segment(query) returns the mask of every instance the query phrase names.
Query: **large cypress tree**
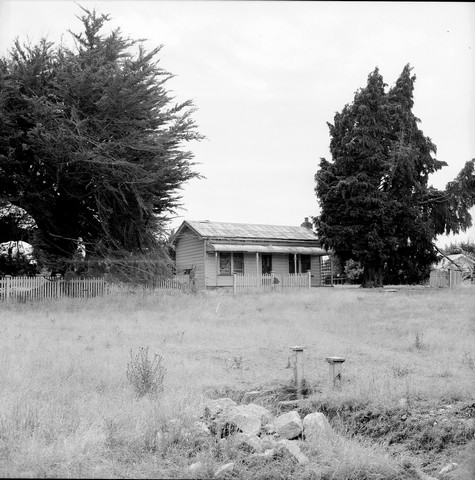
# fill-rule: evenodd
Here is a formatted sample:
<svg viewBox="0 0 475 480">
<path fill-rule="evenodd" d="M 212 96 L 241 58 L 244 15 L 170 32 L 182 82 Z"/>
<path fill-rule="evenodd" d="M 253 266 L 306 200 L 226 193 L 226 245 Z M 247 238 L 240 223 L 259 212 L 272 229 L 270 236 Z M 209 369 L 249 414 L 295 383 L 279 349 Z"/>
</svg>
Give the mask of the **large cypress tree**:
<svg viewBox="0 0 475 480">
<path fill-rule="evenodd" d="M 85 31 L 74 35 L 75 48 L 54 45 L 45 39 L 33 46 L 15 42 L 8 57 L 0 60 L 0 199 L 22 208 L 35 219 L 37 227 L 37 246 L 54 258 L 67 257 L 74 251 L 74 239 L 81 236 L 88 246 L 88 251 L 104 255 L 121 252 L 142 254 L 157 248 L 157 236 L 168 216 L 180 203 L 179 189 L 184 182 L 199 175 L 194 169 L 193 154 L 184 148 L 184 143 L 201 138 L 191 117 L 193 110 L 191 101 L 175 105 L 164 84 L 173 76 L 158 65 L 157 56 L 161 47 L 146 52 L 141 41 L 125 38 L 118 28 L 105 36 L 102 29 L 110 17 L 83 9 L 85 13 L 81 18 Z"/>
<path fill-rule="evenodd" d="M 353 103 L 345 106 L 341 112 L 335 115 L 334 124 L 329 124 L 332 161 L 321 159 L 319 169 L 315 177 L 317 194 L 321 208 L 321 215 L 315 218 L 316 227 L 323 244 L 328 248 L 332 248 L 343 261 L 350 259 L 360 261 L 364 268 L 363 286 L 382 286 L 384 282 L 398 283 L 417 282 L 428 276 L 431 263 L 436 260 L 436 251 L 433 242 L 437 234 L 470 227 L 471 220 L 468 210 L 474 203 L 473 162 L 468 162 L 455 182 L 449 183 L 444 193 L 428 185 L 429 175 L 447 164 L 435 159 L 436 147 L 418 128 L 419 121 L 412 112 L 415 75 L 411 75 L 411 68 L 407 64 L 393 88 L 386 92 L 383 80 L 377 68 L 368 77 L 367 86 L 356 92 Z"/>
</svg>

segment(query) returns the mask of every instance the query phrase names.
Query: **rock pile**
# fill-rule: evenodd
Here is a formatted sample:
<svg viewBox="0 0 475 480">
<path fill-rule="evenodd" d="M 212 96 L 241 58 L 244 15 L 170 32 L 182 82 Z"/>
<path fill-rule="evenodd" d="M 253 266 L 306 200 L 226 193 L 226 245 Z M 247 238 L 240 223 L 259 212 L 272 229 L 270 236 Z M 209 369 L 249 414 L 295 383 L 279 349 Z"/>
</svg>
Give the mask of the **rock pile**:
<svg viewBox="0 0 475 480">
<path fill-rule="evenodd" d="M 302 419 L 297 411 L 293 411 L 274 417 L 268 409 L 253 403 L 239 405 L 230 398 L 220 398 L 215 400 L 210 400 L 205 403 L 202 418 L 202 429 L 207 428 L 211 435 L 216 436 L 218 442 L 225 443 L 229 442 L 251 455 L 259 457 L 273 457 L 286 452 L 298 463 L 302 465 L 308 464 L 309 460 L 300 448 L 301 442 L 313 442 L 332 441 L 337 437 L 324 414 L 316 412 L 307 415 Z M 215 474 L 216 478 L 232 471 L 234 464 L 225 464 Z M 199 465 L 193 464 L 189 469 L 195 473 Z"/>
</svg>

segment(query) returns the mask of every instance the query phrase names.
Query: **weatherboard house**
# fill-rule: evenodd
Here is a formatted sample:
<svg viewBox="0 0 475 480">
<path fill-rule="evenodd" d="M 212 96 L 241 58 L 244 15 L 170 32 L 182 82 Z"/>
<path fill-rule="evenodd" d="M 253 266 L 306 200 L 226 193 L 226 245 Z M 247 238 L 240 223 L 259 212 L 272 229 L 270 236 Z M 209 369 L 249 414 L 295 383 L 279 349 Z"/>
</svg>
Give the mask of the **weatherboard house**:
<svg viewBox="0 0 475 480">
<path fill-rule="evenodd" d="M 307 217 L 301 226 L 288 226 L 200 221 L 184 221 L 173 235 L 171 241 L 175 249 L 177 274 L 181 274 L 193 271 L 197 288 L 204 289 L 223 287 L 233 287 L 233 275 L 265 275 L 270 274 L 281 275 L 311 273 L 311 286 L 322 286 L 322 257 L 327 256 L 329 252 L 322 248 L 316 235 L 311 228 L 311 224 Z"/>
</svg>

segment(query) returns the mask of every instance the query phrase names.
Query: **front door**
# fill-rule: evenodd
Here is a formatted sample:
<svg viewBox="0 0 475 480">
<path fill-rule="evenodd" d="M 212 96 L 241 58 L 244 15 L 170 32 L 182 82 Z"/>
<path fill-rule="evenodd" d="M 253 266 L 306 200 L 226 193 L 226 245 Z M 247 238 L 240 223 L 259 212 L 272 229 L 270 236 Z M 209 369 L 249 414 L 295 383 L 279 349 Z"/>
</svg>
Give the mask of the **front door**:
<svg viewBox="0 0 475 480">
<path fill-rule="evenodd" d="M 271 274 L 272 270 L 272 255 L 270 254 L 262 254 L 261 258 L 262 260 L 262 274 Z"/>
</svg>

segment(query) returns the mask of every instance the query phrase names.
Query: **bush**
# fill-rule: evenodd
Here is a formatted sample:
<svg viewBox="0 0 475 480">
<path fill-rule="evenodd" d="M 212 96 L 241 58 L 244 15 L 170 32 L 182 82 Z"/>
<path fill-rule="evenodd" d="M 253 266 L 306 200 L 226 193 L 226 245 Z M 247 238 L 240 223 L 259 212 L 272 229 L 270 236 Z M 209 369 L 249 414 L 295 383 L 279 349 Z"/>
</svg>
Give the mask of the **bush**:
<svg viewBox="0 0 475 480">
<path fill-rule="evenodd" d="M 362 282 L 363 276 L 363 268 L 359 262 L 350 259 L 345 263 L 344 272 L 346 276 L 349 283 L 352 284 L 358 284 Z"/>
<path fill-rule="evenodd" d="M 134 355 L 131 348 L 130 353 L 130 361 L 127 365 L 127 378 L 132 385 L 139 398 L 148 393 L 151 394 L 158 394 L 164 391 L 163 384 L 166 370 L 162 363 L 162 357 L 156 353 L 152 361 L 149 357 L 148 347 L 140 347 L 139 351 Z"/>
</svg>

